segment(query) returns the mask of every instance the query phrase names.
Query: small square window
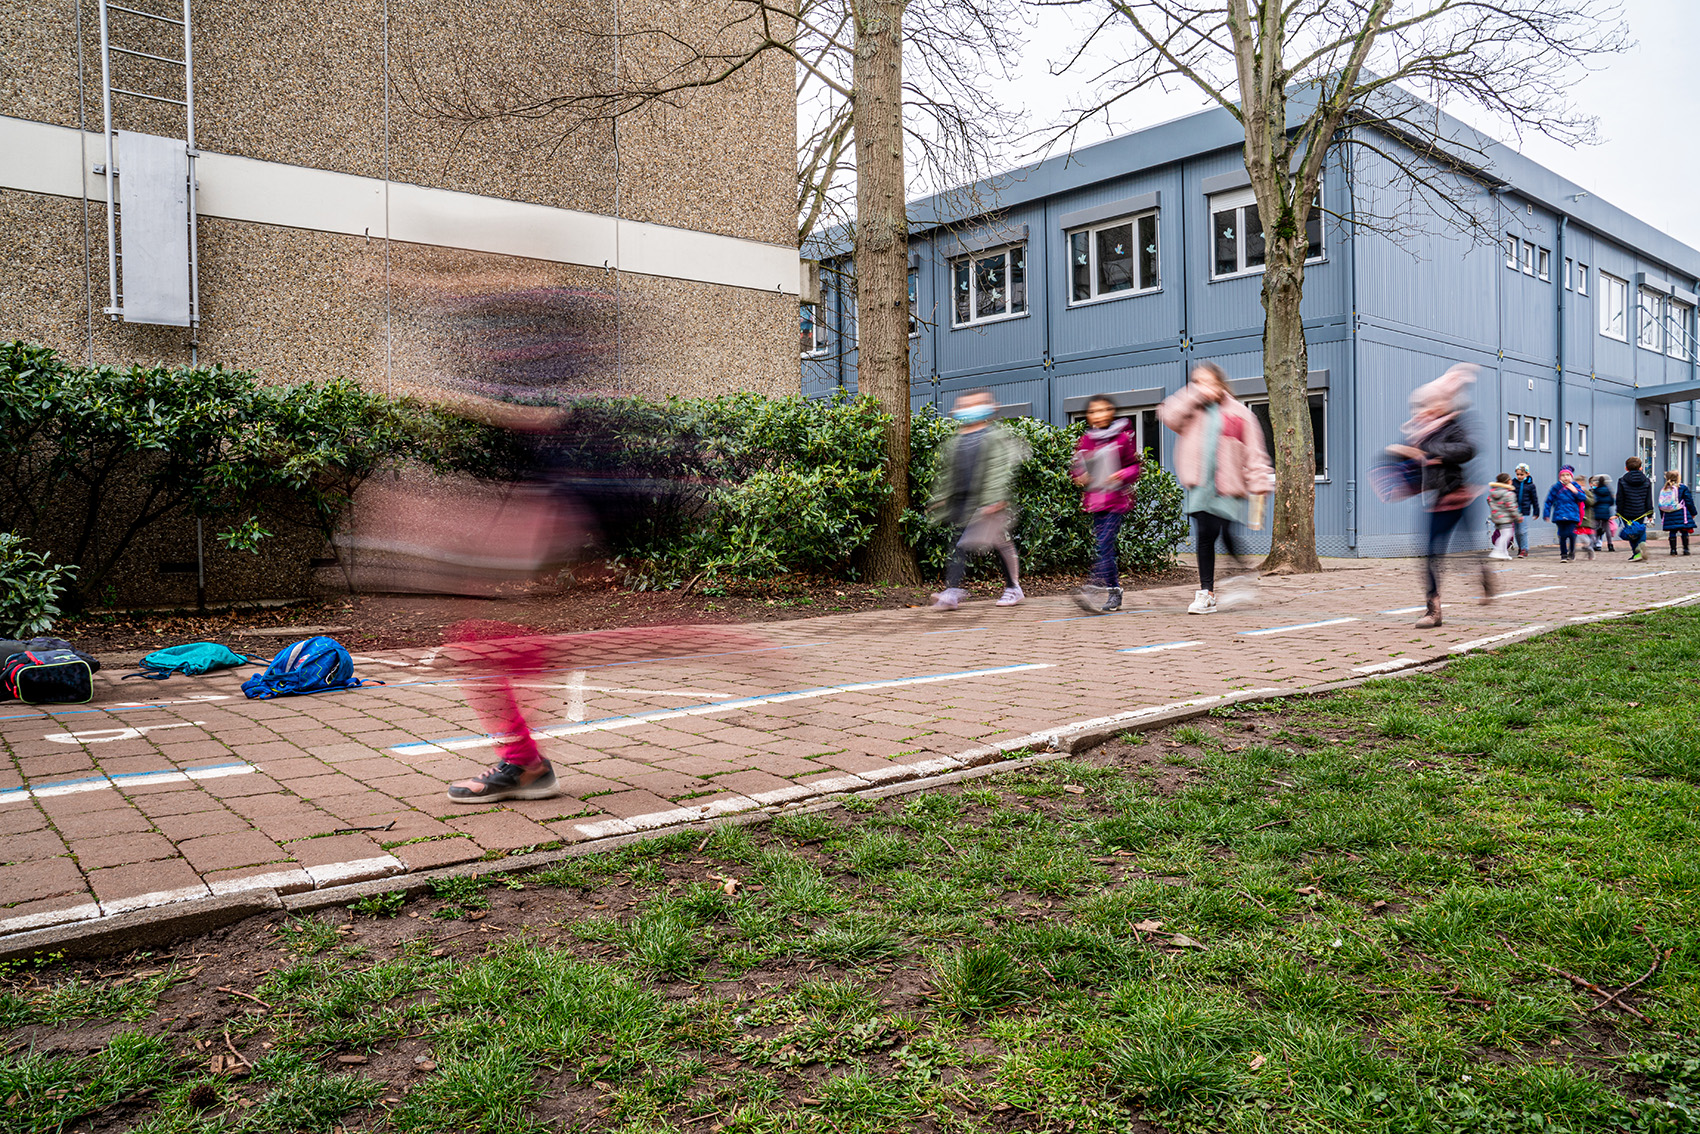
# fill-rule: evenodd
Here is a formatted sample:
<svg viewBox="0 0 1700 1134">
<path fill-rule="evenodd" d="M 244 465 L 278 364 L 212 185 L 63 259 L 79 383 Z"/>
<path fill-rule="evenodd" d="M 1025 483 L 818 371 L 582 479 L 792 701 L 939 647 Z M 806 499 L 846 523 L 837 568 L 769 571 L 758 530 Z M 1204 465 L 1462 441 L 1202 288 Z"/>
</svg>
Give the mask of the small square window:
<svg viewBox="0 0 1700 1134">
<path fill-rule="evenodd" d="M 1539 419 L 1537 424 L 1538 430 L 1538 450 L 1545 452 L 1551 450 L 1551 419 Z"/>
<path fill-rule="evenodd" d="M 1572 423 L 1565 421 L 1563 435 L 1563 449 L 1564 453 L 1568 454 L 1572 452 Z"/>
<path fill-rule="evenodd" d="M 1588 288 L 1589 286 L 1589 267 L 1584 263 L 1578 262 L 1577 289 L 1578 294 L 1585 296 L 1589 294 Z"/>
<path fill-rule="evenodd" d="M 1587 455 L 1589 452 L 1588 440 L 1589 436 L 1589 425 L 1578 423 L 1576 427 L 1577 431 L 1577 452 L 1582 455 Z"/>
<path fill-rule="evenodd" d="M 1532 276 L 1535 274 L 1535 260 L 1536 246 L 1531 242 L 1524 241 L 1523 246 L 1523 254 L 1522 269 L 1524 274 Z"/>
<path fill-rule="evenodd" d="M 1519 252 L 1520 240 L 1514 235 L 1507 235 L 1505 239 L 1506 257 L 1505 266 L 1509 269 L 1516 270 L 1519 265 Z"/>
<path fill-rule="evenodd" d="M 959 326 L 1005 318 L 1026 313 L 1025 245 L 1015 245 L 959 258 L 952 262 L 953 324 Z"/>
<path fill-rule="evenodd" d="M 1530 450 L 1536 449 L 1536 419 L 1525 415 L 1522 419 L 1523 431 L 1523 448 Z"/>
<path fill-rule="evenodd" d="M 1506 442 L 1508 449 L 1518 449 L 1520 445 L 1521 428 L 1520 423 L 1520 416 L 1516 414 L 1508 414 L 1506 419 L 1507 425 Z"/>
<path fill-rule="evenodd" d="M 1573 290 L 1574 266 L 1574 262 L 1572 258 L 1566 257 L 1564 263 L 1564 270 L 1563 285 L 1566 291 Z"/>
<path fill-rule="evenodd" d="M 1550 251 L 1544 248 L 1539 248 L 1537 254 L 1537 277 L 1543 281 L 1550 281 L 1551 276 L 1550 267 Z"/>
</svg>

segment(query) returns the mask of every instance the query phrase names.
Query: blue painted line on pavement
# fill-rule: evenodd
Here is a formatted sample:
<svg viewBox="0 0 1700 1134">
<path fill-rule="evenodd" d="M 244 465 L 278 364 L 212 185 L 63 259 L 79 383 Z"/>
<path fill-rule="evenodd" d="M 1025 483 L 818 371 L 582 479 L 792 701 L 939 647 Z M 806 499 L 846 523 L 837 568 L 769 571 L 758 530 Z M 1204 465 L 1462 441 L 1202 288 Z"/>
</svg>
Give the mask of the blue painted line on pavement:
<svg viewBox="0 0 1700 1134">
<path fill-rule="evenodd" d="M 1239 631 L 1240 636 L 1256 636 L 1281 633 L 1310 628 L 1315 628 L 1360 621 L 1355 617 L 1341 617 L 1336 618 L 1304 623 L 1251 630 Z"/>
</svg>

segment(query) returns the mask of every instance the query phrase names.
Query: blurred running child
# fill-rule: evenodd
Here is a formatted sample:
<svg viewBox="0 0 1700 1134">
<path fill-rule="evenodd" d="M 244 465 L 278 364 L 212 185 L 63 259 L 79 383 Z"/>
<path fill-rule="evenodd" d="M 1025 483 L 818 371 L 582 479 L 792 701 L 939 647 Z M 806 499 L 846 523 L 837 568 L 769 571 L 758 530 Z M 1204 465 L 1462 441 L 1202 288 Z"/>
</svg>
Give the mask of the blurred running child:
<svg viewBox="0 0 1700 1134">
<path fill-rule="evenodd" d="M 1214 362 L 1196 364 L 1185 387 L 1158 406 L 1158 418 L 1178 435 L 1175 453 L 1176 477 L 1185 490 L 1183 504 L 1193 523 L 1200 586 L 1188 613 L 1208 614 L 1254 600 L 1255 573 L 1246 584 L 1218 598 L 1215 586 L 1215 556 L 1218 539 L 1241 571 L 1251 570 L 1237 549 L 1234 528 L 1247 520 L 1249 498 L 1274 491 L 1274 476 L 1264 444 L 1261 426 L 1251 411 L 1228 392 L 1226 374 Z"/>
<path fill-rule="evenodd" d="M 1501 472 L 1488 489 L 1490 519 L 1495 529 L 1492 538 L 1493 548 L 1488 557 L 1498 559 L 1513 559 L 1512 548 L 1516 544 L 1519 519 L 1517 492 L 1511 474 Z"/>
<path fill-rule="evenodd" d="M 1005 427 L 992 421 L 997 407 L 991 392 L 982 389 L 964 392 L 955 399 L 951 415 L 958 424 L 957 432 L 943 445 L 932 498 L 927 507 L 929 518 L 961 530 L 946 571 L 946 588 L 933 596 L 932 611 L 954 611 L 968 594 L 962 586 L 969 554 L 994 550 L 1006 585 L 996 605 L 1013 607 L 1025 598 L 1019 583 L 1019 560 L 1009 534 L 1014 515 L 1010 505 L 1011 485 L 1015 472 L 1028 455 L 1027 444 Z"/>
<path fill-rule="evenodd" d="M 1078 440 L 1071 468 L 1072 479 L 1083 489 L 1082 509 L 1092 517 L 1096 556 L 1090 583 L 1077 589 L 1072 597 L 1083 609 L 1095 613 L 1112 613 L 1120 609 L 1122 599 L 1117 562 L 1117 536 L 1134 500 L 1134 487 L 1141 474 L 1140 455 L 1128 420 L 1116 418 L 1116 404 L 1104 394 L 1091 397 L 1086 409 L 1087 427 Z"/>
<path fill-rule="evenodd" d="M 1695 503 L 1688 485 L 1681 483 L 1679 470 L 1671 469 L 1666 472 L 1664 486 L 1659 493 L 1658 500 L 1662 530 L 1669 535 L 1670 555 L 1678 555 L 1677 547 L 1679 534 L 1682 546 L 1681 555 L 1690 555 L 1689 540 L 1695 525 Z"/>
</svg>

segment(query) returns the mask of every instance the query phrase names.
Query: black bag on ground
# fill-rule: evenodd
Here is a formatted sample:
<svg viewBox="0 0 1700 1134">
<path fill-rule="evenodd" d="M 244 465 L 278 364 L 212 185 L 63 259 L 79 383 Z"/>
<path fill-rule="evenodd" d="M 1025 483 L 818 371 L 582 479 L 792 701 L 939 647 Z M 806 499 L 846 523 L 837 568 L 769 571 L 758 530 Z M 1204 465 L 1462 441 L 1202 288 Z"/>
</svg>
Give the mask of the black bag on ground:
<svg viewBox="0 0 1700 1134">
<path fill-rule="evenodd" d="M 87 662 L 92 672 L 100 672 L 101 664 L 94 656 L 77 649 L 65 640 L 53 637 L 38 637 L 26 640 L 16 640 L 0 639 L 0 668 L 3 668 L 13 655 L 29 652 L 39 653 L 56 650 L 68 650 Z"/>
<path fill-rule="evenodd" d="M 92 668 L 89 661 L 71 649 L 52 649 L 13 654 L 0 669 L 0 690 L 5 696 L 31 704 L 82 704 L 92 700 Z"/>
</svg>

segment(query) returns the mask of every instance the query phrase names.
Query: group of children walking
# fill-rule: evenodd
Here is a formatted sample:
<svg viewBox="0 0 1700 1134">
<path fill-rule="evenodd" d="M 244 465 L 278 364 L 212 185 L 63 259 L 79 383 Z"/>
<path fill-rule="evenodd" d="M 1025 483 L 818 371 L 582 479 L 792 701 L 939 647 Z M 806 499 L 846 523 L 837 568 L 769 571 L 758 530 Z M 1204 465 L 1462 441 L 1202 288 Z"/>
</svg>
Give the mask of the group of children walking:
<svg viewBox="0 0 1700 1134">
<path fill-rule="evenodd" d="M 1227 376 L 1212 362 L 1196 364 L 1185 387 L 1158 406 L 1157 418 L 1176 433 L 1174 465 L 1194 534 L 1199 584 L 1188 613 L 1208 614 L 1253 600 L 1255 575 L 1239 551 L 1237 526 L 1260 527 L 1263 497 L 1274 490 L 1273 472 L 1257 418 L 1229 392 Z M 1604 473 L 1582 478 L 1567 464 L 1542 501 L 1528 464 L 1498 475 L 1487 489 L 1493 559 L 1529 556 L 1528 521 L 1540 517 L 1556 525 L 1561 562 L 1615 550 L 1618 537 L 1628 545 L 1631 563 L 1645 558 L 1644 542 L 1656 516 L 1675 554 L 1687 555 L 1696 512 L 1692 491 L 1672 469 L 1656 493 L 1639 457 L 1630 457 L 1616 487 Z M 945 589 L 933 596 L 933 610 L 954 610 L 967 595 L 962 585 L 968 559 L 974 553 L 994 552 L 1006 583 L 997 605 L 1010 607 L 1022 601 L 1018 555 L 1009 534 L 1016 517 L 1010 500 L 1013 474 L 1028 454 L 1022 440 L 993 422 L 997 406 L 989 390 L 960 394 L 951 412 L 959 427 L 943 448 L 928 515 L 961 531 L 947 569 Z M 1473 370 L 1460 365 L 1412 395 L 1413 416 L 1403 427 L 1407 442 L 1388 449 L 1415 469 L 1410 490 L 1427 496 L 1429 521 L 1425 575 L 1428 605 L 1419 627 L 1440 626 L 1439 565 L 1480 489 L 1466 479 L 1465 468 L 1477 453 L 1465 419 Z M 1117 540 L 1143 469 L 1132 427 L 1110 396 L 1091 397 L 1070 470 L 1093 526 L 1095 557 L 1090 581 L 1073 592 L 1076 603 L 1092 613 L 1115 613 L 1122 601 L 1117 564 Z M 1218 544 L 1234 562 L 1239 574 L 1218 593 L 1216 574 Z M 1493 580 L 1482 570 L 1484 600 L 1492 596 Z"/>
<path fill-rule="evenodd" d="M 1695 526 L 1695 508 L 1690 487 L 1682 482 L 1678 470 L 1667 470 L 1662 488 L 1655 494 L 1640 457 L 1629 457 L 1615 491 L 1608 475 L 1578 476 L 1573 466 L 1564 464 L 1540 508 L 1534 506 L 1538 496 L 1527 465 L 1519 465 L 1515 474 L 1500 473 L 1488 491 L 1490 518 L 1494 526 L 1492 558 L 1507 559 L 1528 554 L 1526 519 L 1539 515 L 1557 527 L 1561 563 L 1574 561 L 1579 550 L 1590 560 L 1596 551 L 1616 552 L 1615 538 L 1621 537 L 1630 550 L 1630 563 L 1645 559 L 1644 542 L 1655 514 L 1669 541 L 1671 555 L 1689 555 L 1689 537 Z"/>
</svg>

